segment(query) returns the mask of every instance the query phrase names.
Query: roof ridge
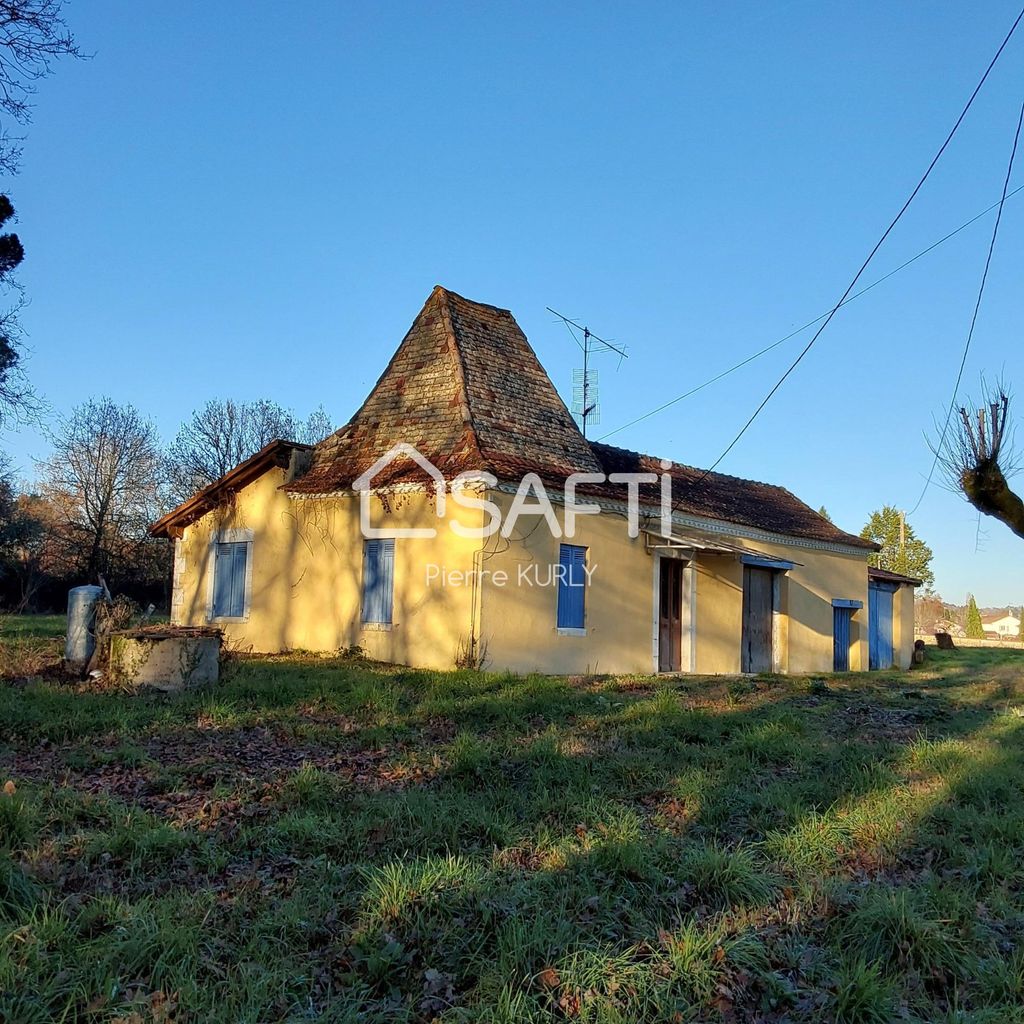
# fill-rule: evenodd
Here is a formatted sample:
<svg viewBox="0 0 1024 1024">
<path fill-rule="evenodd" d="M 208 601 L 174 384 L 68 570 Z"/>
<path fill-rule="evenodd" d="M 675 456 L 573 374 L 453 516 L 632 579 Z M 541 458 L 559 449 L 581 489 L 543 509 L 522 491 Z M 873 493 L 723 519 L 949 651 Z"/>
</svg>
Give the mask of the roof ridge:
<svg viewBox="0 0 1024 1024">
<path fill-rule="evenodd" d="M 707 502 L 718 491 L 724 488 L 730 491 L 746 491 L 756 493 L 755 489 L 761 489 L 759 501 L 768 502 L 788 501 L 827 525 L 827 532 L 832 534 L 832 538 L 818 537 L 859 547 L 869 547 L 877 550 L 878 546 L 861 538 L 824 519 L 809 505 L 787 488 L 777 484 L 734 476 L 711 471 L 706 472 L 696 467 L 671 461 L 669 472 L 675 482 L 686 488 L 694 500 Z M 625 456 L 629 461 L 657 462 L 659 457 L 595 441 L 590 443 L 592 448 L 599 456 L 603 451 L 609 459 Z M 675 471 L 680 469 L 695 474 L 701 474 L 697 480 L 690 480 Z M 720 518 L 727 522 L 743 522 L 732 517 L 727 509 L 722 511 Z M 773 527 L 761 526 L 772 533 Z M 784 534 L 786 530 L 773 530 Z"/>
<path fill-rule="evenodd" d="M 437 296 L 441 316 L 445 331 L 448 353 L 454 364 L 457 386 L 461 397 L 460 412 L 476 454 L 489 468 L 490 464 L 483 454 L 476 426 L 474 422 L 469 392 L 466 381 L 466 370 L 464 356 L 456 332 L 449 304 L 451 293 L 441 285 L 436 285 L 431 297 Z"/>
<path fill-rule="evenodd" d="M 671 460 L 649 453 L 607 444 L 594 440 L 590 446 L 599 445 L 643 458 L 662 461 L 669 461 L 673 468 L 679 468 L 702 474 L 706 477 L 712 477 L 725 481 L 734 481 L 746 484 L 755 484 L 783 491 L 800 500 L 793 492 L 781 485 L 759 480 L 722 473 L 714 470 L 708 470 L 675 460 Z"/>
<path fill-rule="evenodd" d="M 431 296 L 440 293 L 446 297 L 450 297 L 473 306 L 491 310 L 513 316 L 511 309 L 473 299 L 470 299 L 440 284 L 436 284 L 432 290 Z"/>
<path fill-rule="evenodd" d="M 344 425 L 337 430 L 328 438 L 340 435 L 355 424 L 362 412 L 371 401 L 380 387 L 387 379 L 402 353 L 403 347 L 438 292 L 445 290 L 438 284 L 432 291 L 415 317 L 384 368 L 362 402 Z"/>
</svg>

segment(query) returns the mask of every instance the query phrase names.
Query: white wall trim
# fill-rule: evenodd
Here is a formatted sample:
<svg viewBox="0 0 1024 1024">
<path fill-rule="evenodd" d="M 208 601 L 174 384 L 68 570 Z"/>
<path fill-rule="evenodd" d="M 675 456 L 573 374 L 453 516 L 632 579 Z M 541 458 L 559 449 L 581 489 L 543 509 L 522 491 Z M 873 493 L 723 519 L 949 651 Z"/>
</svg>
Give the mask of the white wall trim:
<svg viewBox="0 0 1024 1024">
<path fill-rule="evenodd" d="M 777 533 L 759 528 L 674 511 L 671 518 L 674 525 L 688 527 L 709 533 L 777 544 L 785 546 L 852 555 L 867 559 L 873 552 L 867 548 Z M 628 509 L 627 503 L 609 499 L 600 499 L 579 493 L 576 499 L 579 504 L 592 504 L 604 510 L 625 516 Z M 287 491 L 289 497 L 296 500 L 358 498 L 357 492 L 347 489 L 337 491 L 312 494 Z M 408 483 L 372 489 L 371 494 L 412 493 L 427 491 L 424 484 Z M 641 505 L 641 516 L 656 521 L 660 520 L 659 506 Z M 494 489 L 504 493 L 515 494 L 518 485 L 500 481 Z M 548 494 L 553 504 L 564 504 L 564 496 L 560 490 L 554 489 Z"/>
<path fill-rule="evenodd" d="M 782 590 L 783 582 L 786 572 L 778 570 L 772 570 L 772 672 L 778 674 L 785 674 L 788 658 L 784 659 L 781 640 L 783 614 L 781 609 L 782 601 Z"/>
<path fill-rule="evenodd" d="M 185 561 L 183 547 L 183 538 L 179 537 L 173 540 L 173 559 L 170 619 L 172 624 L 179 624 L 184 601 L 184 587 L 183 580 L 185 569 Z"/>
<path fill-rule="evenodd" d="M 696 600 L 696 568 L 694 562 L 690 561 L 683 570 L 685 622 L 686 652 L 684 663 L 688 664 L 688 670 L 691 674 L 696 672 L 697 617 Z"/>
<path fill-rule="evenodd" d="M 652 672 L 657 675 L 660 670 L 660 580 L 662 552 L 655 549 L 652 560 L 653 566 L 653 609 L 652 616 L 653 620 L 652 643 Z"/>
</svg>

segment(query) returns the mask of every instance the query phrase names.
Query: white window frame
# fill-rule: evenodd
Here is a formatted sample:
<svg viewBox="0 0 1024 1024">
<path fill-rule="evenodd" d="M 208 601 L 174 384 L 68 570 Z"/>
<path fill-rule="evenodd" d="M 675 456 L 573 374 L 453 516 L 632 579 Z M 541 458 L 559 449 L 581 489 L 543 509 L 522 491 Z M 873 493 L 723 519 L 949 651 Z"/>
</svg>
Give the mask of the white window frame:
<svg viewBox="0 0 1024 1024">
<path fill-rule="evenodd" d="M 244 528 L 232 528 L 215 531 L 211 538 L 207 556 L 206 621 L 212 623 L 243 623 L 249 620 L 251 609 L 253 562 L 253 546 L 254 534 L 253 530 Z M 214 600 L 217 544 L 242 543 L 247 544 L 243 610 L 242 616 L 214 616 Z"/>
</svg>

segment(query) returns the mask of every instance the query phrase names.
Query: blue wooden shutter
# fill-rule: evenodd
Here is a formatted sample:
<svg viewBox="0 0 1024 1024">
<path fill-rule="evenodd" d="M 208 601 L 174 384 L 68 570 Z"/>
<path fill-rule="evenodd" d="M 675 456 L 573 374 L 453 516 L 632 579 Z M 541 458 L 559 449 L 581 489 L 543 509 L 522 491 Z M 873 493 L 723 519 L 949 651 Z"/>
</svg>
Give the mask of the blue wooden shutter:
<svg viewBox="0 0 1024 1024">
<path fill-rule="evenodd" d="M 235 617 L 242 617 L 245 613 L 245 585 L 248 545 L 244 542 L 230 545 L 233 551 L 231 578 L 231 598 L 229 615 Z"/>
<path fill-rule="evenodd" d="M 376 622 L 379 586 L 378 579 L 378 557 L 379 541 L 369 540 L 364 542 L 362 610 L 361 616 L 363 622 Z"/>
<path fill-rule="evenodd" d="M 230 604 L 231 576 L 229 561 L 228 545 L 222 544 L 216 544 L 214 551 L 214 583 L 213 606 L 212 612 L 215 617 L 221 617 L 228 614 L 227 609 Z"/>
<path fill-rule="evenodd" d="M 394 539 L 380 541 L 379 592 L 380 590 L 379 607 L 380 618 L 376 621 L 388 624 L 392 623 L 394 570 Z"/>
<path fill-rule="evenodd" d="M 247 542 L 233 542 L 231 543 L 218 543 L 215 548 L 213 611 L 214 617 L 232 617 L 239 618 L 245 615 L 245 588 L 248 548 Z"/>
<path fill-rule="evenodd" d="M 362 621 L 369 623 L 392 623 L 394 563 L 394 540 L 368 540 L 364 544 L 362 611 Z"/>
<path fill-rule="evenodd" d="M 558 585 L 557 616 L 557 628 L 584 628 L 585 616 L 585 586 L 586 578 L 584 570 L 586 559 L 586 547 L 562 544 L 560 548 L 560 571 Z"/>
</svg>

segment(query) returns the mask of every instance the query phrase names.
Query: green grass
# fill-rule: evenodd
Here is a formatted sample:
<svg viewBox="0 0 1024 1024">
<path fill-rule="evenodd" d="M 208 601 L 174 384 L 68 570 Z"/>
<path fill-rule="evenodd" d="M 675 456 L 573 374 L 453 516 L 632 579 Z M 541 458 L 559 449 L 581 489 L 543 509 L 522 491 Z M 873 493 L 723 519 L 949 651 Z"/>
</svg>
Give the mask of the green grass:
<svg viewBox="0 0 1024 1024">
<path fill-rule="evenodd" d="M 199 1021 L 508 1022 L 535 1021 L 994 1022 L 1024 1019 L 1024 653 L 980 649 L 935 654 L 916 672 L 836 677 L 815 688 L 804 678 L 554 678 L 466 672 L 436 673 L 301 656 L 241 661 L 218 690 L 173 698 L 76 691 L 42 681 L 0 688 L 0 785 L 11 779 L 14 793 L 0 793 L 0 1021 Z"/>
<path fill-rule="evenodd" d="M 66 635 L 66 615 L 0 615 L 0 638 L 7 639 L 46 638 L 57 638 Z"/>
</svg>

